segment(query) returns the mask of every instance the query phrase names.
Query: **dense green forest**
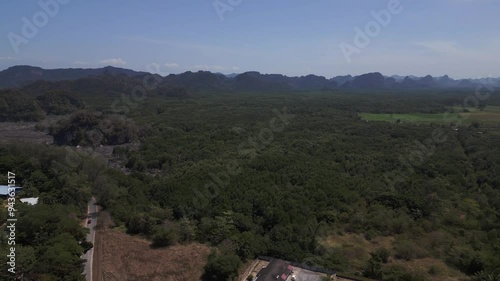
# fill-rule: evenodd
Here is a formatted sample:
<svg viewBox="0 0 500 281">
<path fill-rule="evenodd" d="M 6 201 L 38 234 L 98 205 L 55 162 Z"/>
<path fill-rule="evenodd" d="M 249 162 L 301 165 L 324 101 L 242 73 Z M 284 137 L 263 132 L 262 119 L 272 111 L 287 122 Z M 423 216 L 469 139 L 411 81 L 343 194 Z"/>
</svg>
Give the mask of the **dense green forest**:
<svg viewBox="0 0 500 281">
<path fill-rule="evenodd" d="M 206 92 L 177 96 L 156 91 L 131 105 L 125 117 L 112 114 L 113 99 L 86 98 L 87 111 L 79 111 L 81 103 L 57 94 L 48 94 L 29 102 L 33 112 L 41 111 L 50 114 L 71 114 L 50 130 L 59 145 L 83 146 L 114 145 L 113 156 L 120 161 L 122 169 L 106 168 L 105 159 L 91 157 L 75 148 L 47 146 L 7 145 L 0 150 L 1 175 L 14 168 L 26 196 L 40 196 L 41 203 L 35 207 L 23 206 L 19 212 L 25 228 L 19 230 L 19 238 L 27 257 L 22 267 L 31 280 L 74 280 L 81 265 L 76 258 L 85 250 L 82 246 L 83 230 L 68 220 L 67 214 L 80 217 L 91 194 L 95 195 L 100 205 L 111 213 L 118 226 L 125 226 L 130 234 L 147 236 L 155 247 L 198 241 L 214 246 L 203 278 L 207 280 L 228 280 L 234 276 L 242 263 L 259 255 L 271 256 L 380 280 L 425 280 L 446 273 L 437 268 L 409 270 L 392 261 L 410 262 L 427 258 L 442 261 L 450 268 L 461 273 L 464 280 L 491 280 L 500 273 L 500 122 L 465 124 L 446 115 L 457 106 L 471 111 L 476 105 L 464 104 L 471 91 L 339 91 L 263 93 Z M 324 242 L 328 237 L 360 233 L 368 242 L 384 236 L 394 240 L 390 248 L 380 247 L 372 252 L 369 259 L 346 257 L 343 249 Z M 446 122 L 435 123 L 383 122 L 365 121 L 358 115 L 362 113 L 441 113 Z M 494 93 L 477 106 L 500 106 L 500 93 Z M 98 144 L 89 140 L 89 134 L 96 130 L 101 133 Z M 63 261 L 68 266 L 52 268 Z M 44 228 L 44 221 L 49 221 L 50 229 Z"/>
<path fill-rule="evenodd" d="M 388 249 L 396 259 L 410 260 L 431 257 L 441 260 L 470 276 L 496 270 L 499 266 L 499 174 L 500 155 L 495 145 L 500 139 L 498 128 L 484 128 L 479 124 L 457 127 L 457 119 L 444 124 L 426 124 L 367 122 L 358 117 L 359 112 L 443 113 L 443 119 L 451 107 L 462 103 L 469 93 L 359 93 L 324 93 L 245 94 L 208 94 L 192 100 L 150 101 L 132 115 L 138 122 L 150 127 L 148 134 L 143 137 L 140 149 L 127 151 L 117 149 L 130 169 L 164 175 L 147 179 L 148 184 L 140 188 L 139 197 L 122 206 L 120 197 L 110 196 L 106 203 L 118 219 L 138 233 L 155 236 L 154 229 L 163 220 L 148 211 L 151 203 L 171 210 L 175 221 L 193 225 L 198 231 L 198 240 L 220 247 L 221 260 L 236 253 L 241 261 L 262 254 L 310 263 L 377 279 L 396 280 L 394 268 L 380 264 L 376 256 L 368 262 L 366 268 L 353 268 L 341 252 L 318 243 L 319 238 L 332 232 L 361 233 L 368 239 L 380 236 L 394 236 L 396 249 Z M 129 204 L 136 205 L 137 211 L 131 218 L 125 207 Z M 184 225 L 180 225 L 170 231 L 184 233 Z M 498 96 L 489 99 L 490 104 L 498 104 Z M 420 280 L 425 278 L 417 274 L 411 279 Z M 145 222 L 142 229 L 136 229 L 140 221 Z M 179 235 L 170 234 L 174 244 Z"/>
<path fill-rule="evenodd" d="M 83 267 L 80 257 L 84 251 L 93 246 L 86 242 L 86 230 L 81 226 L 81 222 L 86 215 L 86 207 L 91 195 L 91 184 L 94 176 L 102 166 L 101 162 L 82 154 L 61 148 L 49 147 L 42 145 L 13 144 L 0 148 L 0 168 L 1 172 L 0 181 L 7 183 L 7 171 L 15 172 L 17 185 L 25 187 L 20 196 L 26 197 L 39 197 L 39 204 L 34 206 L 22 204 L 18 201 L 15 206 L 18 221 L 16 231 L 16 280 L 85 280 L 81 274 Z M 1 280 L 13 280 L 11 274 L 7 272 L 7 247 L 1 247 Z M 3 207 L 0 216 L 2 223 L 7 220 L 7 209 Z M 1 236 L 2 245 L 7 245 L 7 236 Z"/>
<path fill-rule="evenodd" d="M 38 121 L 44 118 L 46 114 L 57 115 L 62 115 L 71 113 L 84 107 L 81 101 L 73 96 L 71 93 L 62 91 L 48 91 L 38 96 L 29 95 L 25 90 L 0 90 L 0 108 L 1 112 L 0 117 L 0 122 L 13 121 Z"/>
</svg>

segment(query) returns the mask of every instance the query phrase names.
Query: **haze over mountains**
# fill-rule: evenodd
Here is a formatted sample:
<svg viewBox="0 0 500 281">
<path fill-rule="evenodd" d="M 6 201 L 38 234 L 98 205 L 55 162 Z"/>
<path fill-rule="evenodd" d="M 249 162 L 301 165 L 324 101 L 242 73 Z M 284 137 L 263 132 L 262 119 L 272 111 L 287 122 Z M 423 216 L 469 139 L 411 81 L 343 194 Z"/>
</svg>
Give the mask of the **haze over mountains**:
<svg viewBox="0 0 500 281">
<path fill-rule="evenodd" d="M 493 87 L 500 87 L 500 78 L 465 79 L 455 80 L 446 75 L 441 77 L 433 77 L 429 75 L 424 77 L 394 75 L 389 77 L 377 72 L 354 76 L 349 75 L 327 78 L 311 74 L 306 76 L 296 77 L 290 77 L 279 74 L 262 74 L 258 72 L 247 72 L 239 74 L 231 74 L 227 75 L 205 71 L 193 72 L 189 71 L 181 74 L 172 74 L 161 78 L 161 84 L 193 90 L 228 90 L 251 91 L 286 90 L 326 90 L 339 88 L 344 89 L 432 89 L 455 88 L 475 88 L 481 84 Z M 22 87 L 39 80 L 56 82 L 105 75 L 132 77 L 142 77 L 149 73 L 109 66 L 93 69 L 47 69 L 31 66 L 13 66 L 0 72 L 0 88 Z"/>
</svg>

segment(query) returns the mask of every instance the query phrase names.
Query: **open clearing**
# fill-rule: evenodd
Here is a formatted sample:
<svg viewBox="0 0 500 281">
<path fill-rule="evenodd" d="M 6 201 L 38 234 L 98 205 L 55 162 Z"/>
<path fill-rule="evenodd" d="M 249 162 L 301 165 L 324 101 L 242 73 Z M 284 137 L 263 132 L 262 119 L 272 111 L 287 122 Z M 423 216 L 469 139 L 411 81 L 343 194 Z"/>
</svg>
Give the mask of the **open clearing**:
<svg viewBox="0 0 500 281">
<path fill-rule="evenodd" d="M 445 122 L 445 120 L 461 118 L 458 114 L 450 114 L 446 117 L 442 114 L 415 113 L 411 114 L 390 114 L 382 113 L 384 114 L 374 113 L 360 113 L 359 115 L 363 120 L 374 121 L 383 121 L 396 122 L 398 119 L 402 122 Z"/>
<path fill-rule="evenodd" d="M 149 242 L 139 237 L 128 235 L 116 229 L 111 228 L 112 223 L 109 214 L 105 212 L 101 212 L 99 216 L 96 239 L 96 249 L 94 259 L 93 281 L 100 281 L 189 281 L 200 280 L 205 265 L 209 254 L 211 250 L 206 246 L 201 244 L 179 245 L 163 249 L 152 249 Z"/>
<path fill-rule="evenodd" d="M 17 143 L 24 142 L 46 144 L 53 144 L 53 137 L 44 132 L 38 131 L 35 128 L 37 124 L 36 122 L 0 122 L 0 134 L 1 136 L 0 143 Z"/>
<path fill-rule="evenodd" d="M 380 113 L 360 113 L 359 115 L 362 120 L 373 121 L 379 121 L 396 122 L 399 120 L 400 122 L 423 123 L 457 123 L 469 124 L 475 122 L 490 124 L 500 124 L 500 106 L 488 106 L 481 110 L 473 108 L 468 111 L 470 112 L 463 112 L 457 113 L 458 109 L 453 113 L 412 113 L 402 114 Z"/>
<path fill-rule="evenodd" d="M 395 238 L 390 236 L 386 237 L 376 237 L 369 241 L 361 234 L 346 234 L 342 235 L 331 234 L 320 239 L 320 243 L 328 248 L 338 250 L 345 256 L 354 267 L 361 269 L 365 268 L 367 263 L 371 256 L 370 253 L 375 251 L 380 248 L 388 249 L 391 253 L 388 265 L 402 267 L 408 271 L 421 274 L 427 278 L 426 280 L 439 281 L 446 281 L 463 280 L 466 275 L 455 269 L 451 268 L 442 261 L 438 259 L 427 257 L 408 261 L 394 258 L 394 248 Z M 432 266 L 438 269 L 434 275 L 428 273 Z"/>
</svg>

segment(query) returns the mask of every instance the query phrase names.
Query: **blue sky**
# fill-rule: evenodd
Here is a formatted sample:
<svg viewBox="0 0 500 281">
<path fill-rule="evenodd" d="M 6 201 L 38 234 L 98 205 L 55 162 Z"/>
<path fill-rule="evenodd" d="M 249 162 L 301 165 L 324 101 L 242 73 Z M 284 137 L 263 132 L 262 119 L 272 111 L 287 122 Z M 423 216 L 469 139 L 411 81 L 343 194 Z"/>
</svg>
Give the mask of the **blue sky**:
<svg viewBox="0 0 500 281">
<path fill-rule="evenodd" d="M 163 74 L 200 70 L 228 73 L 256 70 L 265 73 L 280 73 L 288 75 L 305 75 L 311 73 L 330 77 L 347 74 L 359 74 L 376 71 L 389 75 L 449 75 L 456 78 L 500 77 L 500 0 L 399 0 L 400 13 L 391 13 L 388 7 L 392 0 L 195 0 L 47 0 L 35 1 L 1 0 L 0 5 L 0 69 L 19 64 L 37 65 L 46 68 L 86 68 L 110 65 Z M 372 13 L 386 10 L 391 16 L 390 20 L 369 36 L 370 43 L 362 46 L 355 44 L 356 26 L 365 33 L 365 27 L 376 22 Z M 357 48 L 348 61 L 340 47 L 343 43 Z M 23 33 L 23 17 L 35 26 L 37 32 Z M 41 3 L 52 3 L 50 16 L 42 7 Z M 222 13 L 213 6 L 229 9 Z"/>
</svg>

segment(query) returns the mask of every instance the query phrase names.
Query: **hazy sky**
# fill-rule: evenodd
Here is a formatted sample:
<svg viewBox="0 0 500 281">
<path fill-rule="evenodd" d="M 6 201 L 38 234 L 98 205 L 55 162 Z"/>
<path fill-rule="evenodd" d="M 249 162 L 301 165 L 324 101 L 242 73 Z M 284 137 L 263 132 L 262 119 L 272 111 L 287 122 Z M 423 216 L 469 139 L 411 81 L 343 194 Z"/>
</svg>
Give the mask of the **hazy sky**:
<svg viewBox="0 0 500 281">
<path fill-rule="evenodd" d="M 396 5 L 397 0 L 156 0 L 44 0 L 38 1 L 0 0 L 0 69 L 19 64 L 37 65 L 46 68 L 66 67 L 83 68 L 111 65 L 139 70 L 154 70 L 163 74 L 203 69 L 215 72 L 231 73 L 255 70 L 264 73 L 280 73 L 288 75 L 303 75 L 311 73 L 331 77 L 336 75 L 357 74 L 378 71 L 386 75 L 441 75 L 448 74 L 454 78 L 500 76 L 500 0 L 400 0 L 400 4 L 388 10 L 388 5 Z M 362 41 L 355 43 L 356 27 L 364 31 L 367 24 L 371 35 L 367 35 L 370 42 Z M 383 10 L 391 15 L 391 20 L 384 19 L 375 24 L 372 11 L 378 12 Z M 348 63 L 341 49 L 340 44 L 356 48 Z M 43 8 L 41 3 L 49 3 L 48 8 Z"/>
</svg>

